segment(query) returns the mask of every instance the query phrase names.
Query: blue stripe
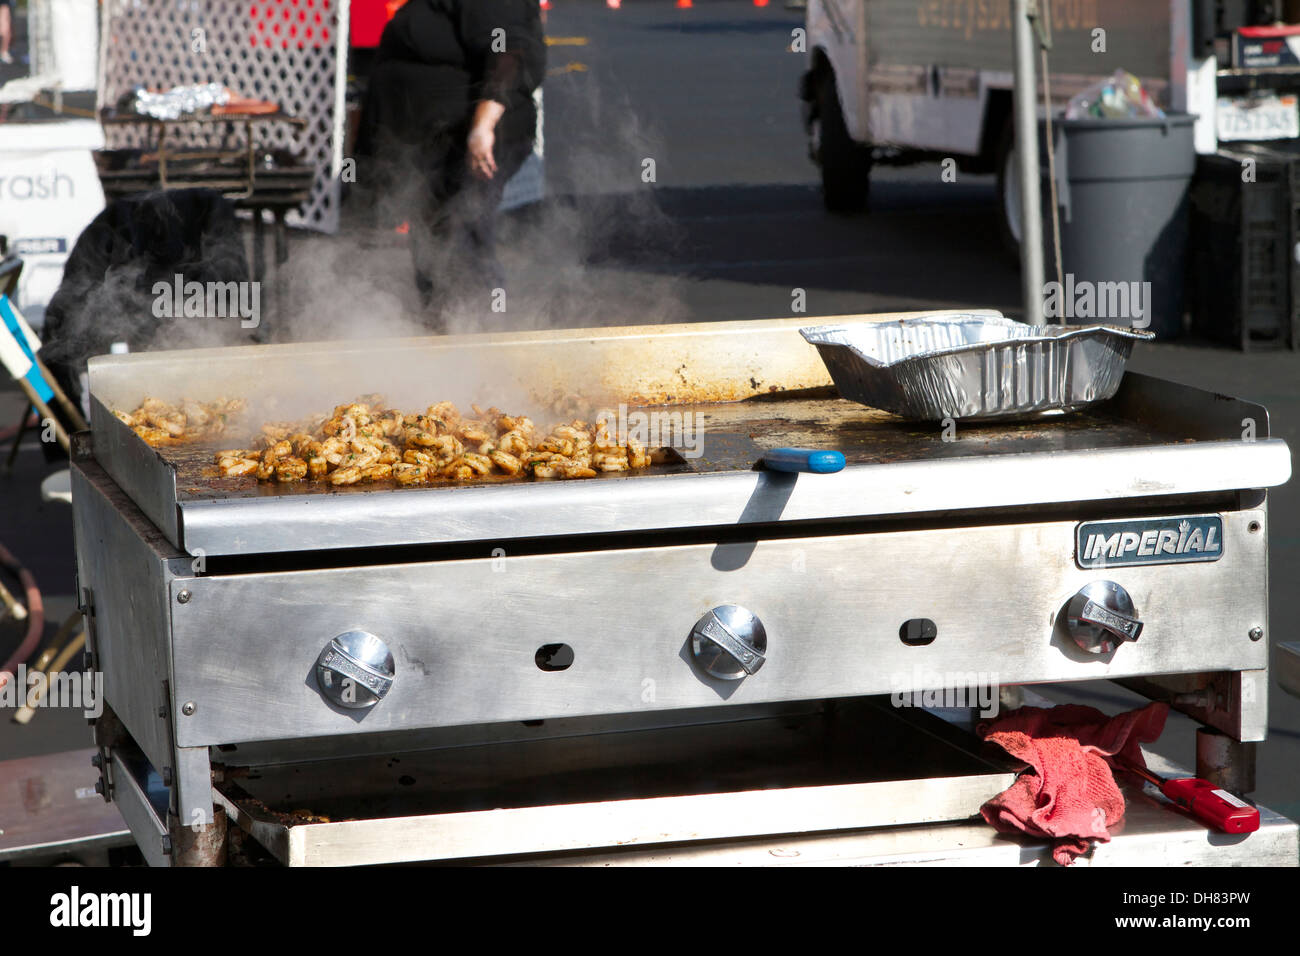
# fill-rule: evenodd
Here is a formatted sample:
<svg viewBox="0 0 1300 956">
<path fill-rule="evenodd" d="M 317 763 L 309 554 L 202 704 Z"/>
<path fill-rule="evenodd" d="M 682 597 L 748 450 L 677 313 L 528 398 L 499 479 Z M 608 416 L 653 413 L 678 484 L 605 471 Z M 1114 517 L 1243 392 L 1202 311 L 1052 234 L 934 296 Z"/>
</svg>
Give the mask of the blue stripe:
<svg viewBox="0 0 1300 956">
<path fill-rule="evenodd" d="M 18 344 L 20 349 L 32 363 L 24 378 L 33 388 L 43 402 L 49 402 L 54 396 L 54 392 L 44 378 L 35 362 L 35 356 L 28 343 L 26 337 L 20 328 L 7 294 L 0 294 L 0 317 L 3 317 L 5 326 Z"/>
<path fill-rule="evenodd" d="M 33 364 L 24 378 L 34 389 L 42 401 L 48 403 L 53 399 L 54 393 L 52 389 L 41 374 L 39 368 Z"/>
<path fill-rule="evenodd" d="M 7 294 L 0 294 L 0 315 L 4 320 L 5 326 L 17 342 L 20 348 L 29 359 L 34 361 L 35 357 L 27 342 L 26 338 L 19 326 L 11 304 Z"/>
</svg>

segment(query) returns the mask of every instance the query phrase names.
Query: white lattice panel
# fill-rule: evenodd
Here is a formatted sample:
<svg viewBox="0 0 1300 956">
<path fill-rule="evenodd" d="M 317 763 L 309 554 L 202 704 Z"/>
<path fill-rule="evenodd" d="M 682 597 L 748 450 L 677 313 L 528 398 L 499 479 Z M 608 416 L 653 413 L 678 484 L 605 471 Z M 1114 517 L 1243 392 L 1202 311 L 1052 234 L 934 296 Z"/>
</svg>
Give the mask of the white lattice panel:
<svg viewBox="0 0 1300 956">
<path fill-rule="evenodd" d="M 311 197 L 302 215 L 289 221 L 330 232 L 338 228 L 339 185 L 334 164 L 337 138 L 341 135 L 344 71 L 349 0 L 107 0 L 99 89 L 100 105 L 110 105 L 137 85 L 160 89 L 213 82 L 222 83 L 246 97 L 274 101 L 286 112 L 308 121 L 301 130 L 285 124 L 267 123 L 255 127 L 259 147 L 291 149 L 317 170 Z M 242 123 L 182 126 L 178 140 L 187 147 L 242 143 Z M 142 147 L 150 134 L 146 127 L 116 126 L 105 129 L 110 148 Z"/>
<path fill-rule="evenodd" d="M 53 38 L 52 33 L 53 26 L 50 8 L 51 0 L 30 0 L 28 8 L 28 41 L 29 67 L 31 75 L 36 76 L 44 72 L 53 73 L 54 68 Z"/>
</svg>

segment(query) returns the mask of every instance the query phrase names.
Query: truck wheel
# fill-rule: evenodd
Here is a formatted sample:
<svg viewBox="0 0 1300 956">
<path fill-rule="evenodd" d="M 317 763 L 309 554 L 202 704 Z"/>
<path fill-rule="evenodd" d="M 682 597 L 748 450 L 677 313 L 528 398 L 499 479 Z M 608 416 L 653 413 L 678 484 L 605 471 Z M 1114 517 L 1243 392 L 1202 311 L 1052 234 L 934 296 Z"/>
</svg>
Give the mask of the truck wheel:
<svg viewBox="0 0 1300 956">
<path fill-rule="evenodd" d="M 1013 121 L 1008 118 L 999 141 L 996 161 L 997 177 L 998 224 L 1001 241 L 1008 254 L 1019 263 L 1020 251 L 1021 211 L 1018 180 L 1015 169 L 1016 160 Z"/>
<path fill-rule="evenodd" d="M 1002 243 L 1009 258 L 1019 267 L 1021 254 L 1020 241 L 1022 227 L 1020 190 L 1016 160 L 1013 121 L 1008 119 L 998 148 L 997 167 L 998 227 Z M 1051 207 L 1050 198 L 1046 190 L 1042 190 L 1041 200 L 1044 217 L 1042 242 L 1044 263 L 1054 262 L 1053 241 L 1050 224 Z"/>
<path fill-rule="evenodd" d="M 870 147 L 855 142 L 850 136 L 842 114 L 833 74 L 827 71 L 819 79 L 817 90 L 817 114 L 814 120 L 814 147 L 821 170 L 824 205 L 828 211 L 840 213 L 854 213 L 864 211 L 867 207 L 872 159 Z"/>
</svg>

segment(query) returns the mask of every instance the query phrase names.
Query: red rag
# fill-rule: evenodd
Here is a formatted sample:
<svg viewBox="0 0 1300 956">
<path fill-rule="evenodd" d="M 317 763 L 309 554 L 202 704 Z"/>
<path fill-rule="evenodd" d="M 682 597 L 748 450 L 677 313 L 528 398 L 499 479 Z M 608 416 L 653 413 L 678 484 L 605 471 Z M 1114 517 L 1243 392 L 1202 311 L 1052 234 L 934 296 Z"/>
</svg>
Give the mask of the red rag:
<svg viewBox="0 0 1300 956">
<path fill-rule="evenodd" d="M 1106 758 L 1118 753 L 1129 763 L 1145 768 L 1140 744 L 1155 741 L 1162 732 L 1169 709 L 1165 703 L 1152 703 L 1141 709 L 1110 717 L 1089 706 L 1061 705 L 1048 709 L 1025 706 L 977 729 L 981 736 L 1034 768 L 1035 773 L 1023 773 L 1012 786 L 980 808 L 986 821 L 1002 832 L 1021 832 L 1054 840 L 1053 857 L 1060 865 L 1069 865 L 1089 848 L 1092 840 L 1109 842 L 1109 829 L 1123 819 L 1125 804 Z"/>
</svg>

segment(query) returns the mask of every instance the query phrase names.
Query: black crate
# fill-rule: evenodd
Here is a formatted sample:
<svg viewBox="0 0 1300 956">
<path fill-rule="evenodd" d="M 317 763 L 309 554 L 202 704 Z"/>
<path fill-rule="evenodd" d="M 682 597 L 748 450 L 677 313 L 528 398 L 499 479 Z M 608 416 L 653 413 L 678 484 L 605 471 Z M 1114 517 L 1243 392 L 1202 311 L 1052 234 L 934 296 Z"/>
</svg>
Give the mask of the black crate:
<svg viewBox="0 0 1300 956">
<path fill-rule="evenodd" d="M 1257 144 L 1242 144 L 1199 158 L 1192 194 L 1190 297 L 1193 331 L 1243 348 L 1300 348 L 1300 267 L 1297 263 L 1297 242 L 1300 238 L 1300 154 Z M 1253 182 L 1245 177 L 1249 162 L 1253 162 Z"/>
</svg>

